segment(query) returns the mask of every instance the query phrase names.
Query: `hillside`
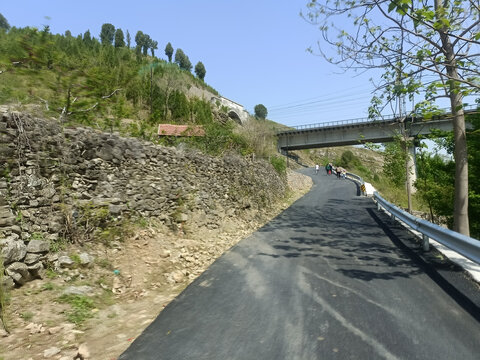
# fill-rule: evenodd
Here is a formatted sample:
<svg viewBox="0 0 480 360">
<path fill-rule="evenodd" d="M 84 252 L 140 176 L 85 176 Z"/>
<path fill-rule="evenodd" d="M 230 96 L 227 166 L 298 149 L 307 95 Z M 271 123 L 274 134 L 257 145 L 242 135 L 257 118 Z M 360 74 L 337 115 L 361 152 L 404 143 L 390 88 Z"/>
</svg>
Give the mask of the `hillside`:
<svg viewBox="0 0 480 360">
<path fill-rule="evenodd" d="M 147 53 L 147 48 L 130 48 L 125 45 L 105 43 L 91 37 L 89 31 L 74 38 L 71 34 L 51 34 L 48 26 L 41 30 L 33 28 L 12 28 L 7 31 L 0 30 L 0 103 L 14 105 L 21 109 L 31 109 L 33 104 L 38 115 L 57 117 L 64 124 L 78 124 L 94 127 L 98 129 L 146 139 L 155 139 L 158 124 L 162 123 L 203 125 L 206 129 L 208 139 L 198 139 L 193 145 L 213 151 L 204 144 L 210 141 L 209 137 L 216 137 L 216 144 L 224 149 L 233 149 L 248 152 L 241 139 L 237 139 L 233 134 L 234 125 L 229 124 L 226 109 L 211 101 L 212 96 L 219 93 L 204 81 L 202 73 L 192 74 L 191 67 L 185 65 L 184 60 L 188 58 L 181 49 L 176 49 L 180 57 L 175 56 L 175 62 L 167 61 Z"/>
</svg>

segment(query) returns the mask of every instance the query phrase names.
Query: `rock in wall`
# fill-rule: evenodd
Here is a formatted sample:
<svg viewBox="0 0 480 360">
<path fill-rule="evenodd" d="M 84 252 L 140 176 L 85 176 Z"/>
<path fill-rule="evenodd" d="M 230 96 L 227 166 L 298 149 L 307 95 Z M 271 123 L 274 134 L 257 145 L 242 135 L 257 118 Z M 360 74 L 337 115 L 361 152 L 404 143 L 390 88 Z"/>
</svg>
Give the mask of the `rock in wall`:
<svg viewBox="0 0 480 360">
<path fill-rule="evenodd" d="M 59 238 L 68 236 L 73 227 L 83 225 L 79 218 L 85 209 L 102 209 L 109 218 L 119 219 L 135 215 L 148 218 L 153 217 L 170 226 L 181 224 L 197 227 L 218 228 L 225 217 L 245 217 L 272 204 L 285 194 L 286 187 L 285 180 L 278 175 L 270 164 L 264 161 L 252 161 L 236 155 L 227 155 L 221 158 L 211 157 L 196 151 L 159 146 L 133 138 L 124 138 L 119 135 L 97 131 L 91 128 L 63 127 L 54 119 L 47 120 L 0 108 L 0 247 L 5 269 L 7 283 L 20 285 L 33 278 L 43 276 L 45 266 L 52 255 L 48 250 Z"/>
</svg>

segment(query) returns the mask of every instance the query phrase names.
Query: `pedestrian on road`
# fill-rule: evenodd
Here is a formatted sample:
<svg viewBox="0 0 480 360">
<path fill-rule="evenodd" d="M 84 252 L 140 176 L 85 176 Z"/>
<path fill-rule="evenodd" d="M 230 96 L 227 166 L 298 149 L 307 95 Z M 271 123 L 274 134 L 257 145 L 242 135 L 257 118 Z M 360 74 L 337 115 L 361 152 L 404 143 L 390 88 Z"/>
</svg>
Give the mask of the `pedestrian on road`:
<svg viewBox="0 0 480 360">
<path fill-rule="evenodd" d="M 315 174 L 318 174 L 319 170 L 319 166 L 317 163 L 315 166 Z"/>
<path fill-rule="evenodd" d="M 340 176 L 342 169 L 341 167 L 337 166 L 335 172 L 336 170 L 337 179 L 340 179 Z"/>
<path fill-rule="evenodd" d="M 332 165 L 331 163 L 328 163 L 325 168 L 326 170 L 327 175 L 330 175 L 332 171 L 333 166 Z"/>
</svg>

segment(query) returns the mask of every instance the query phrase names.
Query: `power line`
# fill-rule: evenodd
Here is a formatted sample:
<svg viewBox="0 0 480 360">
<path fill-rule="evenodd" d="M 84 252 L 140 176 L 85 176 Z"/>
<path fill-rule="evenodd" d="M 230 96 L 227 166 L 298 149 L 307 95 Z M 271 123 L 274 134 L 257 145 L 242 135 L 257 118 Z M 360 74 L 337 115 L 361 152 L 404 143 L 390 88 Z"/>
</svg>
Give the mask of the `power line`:
<svg viewBox="0 0 480 360">
<path fill-rule="evenodd" d="M 334 101 L 328 103 L 305 106 L 301 108 L 294 108 L 286 110 L 271 113 L 270 116 L 273 119 L 280 119 L 288 117 L 300 116 L 305 115 L 312 114 L 316 114 L 320 115 L 323 113 L 328 112 L 332 110 L 348 108 L 354 108 L 358 107 L 366 110 L 368 108 L 368 104 L 365 97 L 359 97 L 354 99 L 346 100 L 342 99 Z"/>
<path fill-rule="evenodd" d="M 371 98 L 367 96 L 361 96 L 353 98 L 347 99 L 341 96 L 334 99 L 328 101 L 311 103 L 307 103 L 300 105 L 286 108 L 279 110 L 269 110 L 269 113 L 274 114 L 279 114 L 293 112 L 306 109 L 321 109 L 327 107 L 335 107 L 343 104 L 347 104 L 360 103 L 364 104 L 366 99 L 367 100 Z"/>
<path fill-rule="evenodd" d="M 346 97 L 357 94 L 360 91 L 355 89 L 361 89 L 360 92 L 369 92 L 372 90 L 368 89 L 368 90 L 362 86 L 358 86 L 349 89 L 348 88 L 349 92 L 343 93 L 337 93 L 333 96 L 331 92 L 330 93 L 315 97 L 291 102 L 279 105 L 271 106 L 269 107 L 269 111 L 273 111 L 280 110 L 287 108 L 292 108 L 301 106 L 309 104 L 319 103 L 337 98 L 340 96 Z"/>
</svg>

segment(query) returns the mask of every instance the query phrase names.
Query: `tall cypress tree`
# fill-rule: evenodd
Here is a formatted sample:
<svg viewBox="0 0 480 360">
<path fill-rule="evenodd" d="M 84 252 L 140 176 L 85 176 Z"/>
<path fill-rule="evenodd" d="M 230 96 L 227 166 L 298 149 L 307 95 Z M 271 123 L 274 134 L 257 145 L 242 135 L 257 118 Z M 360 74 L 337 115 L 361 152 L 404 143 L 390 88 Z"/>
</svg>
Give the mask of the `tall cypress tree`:
<svg viewBox="0 0 480 360">
<path fill-rule="evenodd" d="M 89 30 L 88 30 L 84 33 L 83 38 L 83 42 L 84 42 L 86 46 L 90 46 L 92 43 L 92 39 L 91 34 Z"/>
<path fill-rule="evenodd" d="M 115 33 L 115 28 L 112 24 L 106 23 L 102 25 L 100 36 L 101 42 L 103 45 L 112 44 L 114 39 Z"/>
<path fill-rule="evenodd" d="M 115 33 L 115 38 L 114 45 L 116 48 L 121 47 L 125 47 L 124 35 L 122 30 L 119 28 L 118 28 Z"/>
<path fill-rule="evenodd" d="M 182 49 L 178 48 L 175 53 L 175 62 L 180 68 L 184 70 L 191 71 L 192 67 L 192 65 L 187 55 L 186 56 Z"/>
<path fill-rule="evenodd" d="M 9 30 L 10 28 L 10 26 L 6 18 L 0 13 L 0 29 Z"/>
<path fill-rule="evenodd" d="M 141 50 L 145 41 L 145 36 L 142 31 L 138 30 L 135 36 L 136 48 L 137 59 L 138 57 L 138 55 L 141 54 Z"/>
<path fill-rule="evenodd" d="M 131 37 L 129 32 L 127 29 L 126 37 L 127 43 L 127 47 L 130 48 L 131 44 Z"/>
<path fill-rule="evenodd" d="M 203 81 L 206 74 L 206 70 L 203 63 L 199 61 L 196 65 L 194 70 L 197 77 L 201 79 Z"/>
<path fill-rule="evenodd" d="M 165 48 L 165 54 L 167 55 L 169 62 L 172 62 L 172 58 L 174 50 L 170 42 L 169 41 Z"/>
</svg>

